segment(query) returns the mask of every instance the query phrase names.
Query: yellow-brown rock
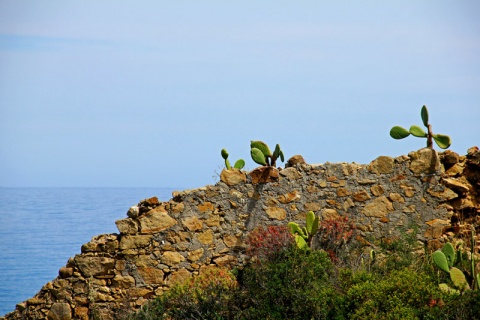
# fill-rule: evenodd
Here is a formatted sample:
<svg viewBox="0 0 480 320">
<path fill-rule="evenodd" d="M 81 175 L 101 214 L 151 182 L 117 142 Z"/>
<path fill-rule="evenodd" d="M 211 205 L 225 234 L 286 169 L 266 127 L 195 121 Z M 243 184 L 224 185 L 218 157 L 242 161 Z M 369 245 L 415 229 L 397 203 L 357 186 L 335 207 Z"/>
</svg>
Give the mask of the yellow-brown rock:
<svg viewBox="0 0 480 320">
<path fill-rule="evenodd" d="M 165 252 L 164 252 L 161 258 L 161 262 L 169 266 L 173 266 L 176 265 L 185 260 L 184 256 L 177 252 L 171 251 L 167 251 Z"/>
<path fill-rule="evenodd" d="M 393 172 L 394 164 L 394 158 L 386 156 L 379 156 L 378 158 L 371 162 L 368 168 L 370 172 L 377 174 L 377 175 L 382 174 L 388 174 Z"/>
<path fill-rule="evenodd" d="M 139 217 L 140 225 L 140 233 L 145 234 L 150 234 L 162 231 L 168 229 L 177 223 L 175 219 L 169 216 L 164 207 L 158 207 L 151 210 L 145 214 Z"/>
<path fill-rule="evenodd" d="M 238 169 L 234 168 L 228 170 L 226 169 L 222 170 L 220 177 L 220 180 L 225 183 L 229 186 L 232 186 L 241 183 L 246 182 L 246 174 Z"/>
<path fill-rule="evenodd" d="M 194 217 L 189 217 L 183 220 L 182 222 L 184 226 L 188 228 L 188 230 L 193 231 L 199 230 L 203 229 L 203 222 L 200 220 L 199 220 L 197 216 L 192 216 Z"/>
<path fill-rule="evenodd" d="M 376 198 L 367 204 L 365 206 L 362 211 L 365 216 L 370 217 L 374 217 L 381 218 L 386 217 L 386 215 L 394 210 L 392 203 L 384 196 L 379 196 L 381 197 Z"/>
<path fill-rule="evenodd" d="M 286 210 L 282 208 L 278 207 L 269 207 L 265 209 L 266 214 L 272 219 L 283 220 L 285 220 L 286 216 Z"/>
<path fill-rule="evenodd" d="M 426 174 L 430 174 L 435 172 L 440 168 L 439 158 L 437 153 L 434 149 L 428 148 L 424 148 L 417 151 L 413 151 L 408 154 L 411 160 L 409 168 L 413 173 L 418 174 L 422 173 Z"/>
</svg>

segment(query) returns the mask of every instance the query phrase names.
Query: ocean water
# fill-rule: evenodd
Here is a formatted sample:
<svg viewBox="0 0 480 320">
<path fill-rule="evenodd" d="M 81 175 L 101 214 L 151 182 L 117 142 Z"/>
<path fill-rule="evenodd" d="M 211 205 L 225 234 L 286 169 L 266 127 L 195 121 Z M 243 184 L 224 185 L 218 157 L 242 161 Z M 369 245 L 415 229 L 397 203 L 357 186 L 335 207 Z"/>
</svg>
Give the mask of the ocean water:
<svg viewBox="0 0 480 320">
<path fill-rule="evenodd" d="M 126 217 L 129 207 L 138 203 L 143 199 L 157 196 L 161 202 L 171 198 L 172 191 L 181 189 L 165 188 L 0 188 L 0 316 L 14 310 L 16 304 L 34 296 L 44 284 L 57 277 L 59 269 L 65 265 L 70 257 L 80 253 L 81 245 L 90 241 L 93 236 L 101 234 L 118 233 L 115 221 Z"/>
</svg>

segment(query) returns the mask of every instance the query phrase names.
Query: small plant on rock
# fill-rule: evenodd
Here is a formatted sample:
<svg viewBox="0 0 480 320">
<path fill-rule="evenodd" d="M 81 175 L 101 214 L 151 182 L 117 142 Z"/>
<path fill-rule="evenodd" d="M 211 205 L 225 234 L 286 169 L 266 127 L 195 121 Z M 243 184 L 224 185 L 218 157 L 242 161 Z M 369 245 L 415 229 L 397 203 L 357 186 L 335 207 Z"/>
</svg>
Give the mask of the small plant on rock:
<svg viewBox="0 0 480 320">
<path fill-rule="evenodd" d="M 292 235 L 294 235 L 297 247 L 308 252 L 311 248 L 311 244 L 314 236 L 317 232 L 319 228 L 319 217 L 314 214 L 313 211 L 309 211 L 306 216 L 306 223 L 305 227 L 301 228 L 297 223 L 293 222 L 288 222 L 288 227 Z"/>
<path fill-rule="evenodd" d="M 278 143 L 275 148 L 273 154 L 270 150 L 267 144 L 261 141 L 251 141 L 251 156 L 254 162 L 261 165 L 266 166 L 271 166 L 276 167 L 276 161 L 279 157 L 282 162 L 284 162 L 284 155 Z"/>
<path fill-rule="evenodd" d="M 225 165 L 227 169 L 228 170 L 230 170 L 232 168 L 230 163 L 228 159 L 229 154 L 228 153 L 226 149 L 222 149 L 221 152 L 222 157 L 225 161 Z M 242 159 L 240 159 L 235 162 L 234 167 L 240 170 L 245 166 L 245 161 Z"/>
<path fill-rule="evenodd" d="M 427 133 L 420 127 L 416 125 L 412 125 L 409 130 L 407 130 L 400 126 L 394 126 L 390 131 L 390 136 L 395 139 L 402 139 L 407 137 L 411 134 L 414 136 L 422 138 L 427 138 L 427 148 L 433 148 L 433 139 L 439 147 L 443 149 L 447 149 L 451 144 L 451 140 L 449 136 L 441 134 L 433 134 L 431 126 L 428 122 L 428 111 L 425 105 L 421 108 L 421 117 L 424 125 L 427 129 Z"/>
</svg>

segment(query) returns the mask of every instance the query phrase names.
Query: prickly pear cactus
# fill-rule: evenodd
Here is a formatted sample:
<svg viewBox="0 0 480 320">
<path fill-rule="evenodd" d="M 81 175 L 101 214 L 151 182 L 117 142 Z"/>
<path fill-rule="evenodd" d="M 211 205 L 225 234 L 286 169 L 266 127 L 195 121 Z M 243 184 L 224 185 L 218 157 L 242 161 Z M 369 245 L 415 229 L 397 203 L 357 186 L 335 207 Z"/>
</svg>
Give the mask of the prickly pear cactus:
<svg viewBox="0 0 480 320">
<path fill-rule="evenodd" d="M 297 223 L 293 222 L 288 222 L 288 228 L 291 234 L 294 235 L 296 243 L 298 248 L 304 250 L 311 250 L 311 243 L 314 235 L 317 233 L 319 225 L 319 217 L 314 214 L 313 211 L 308 211 L 306 218 L 306 223 L 305 227 L 301 228 Z"/>
<path fill-rule="evenodd" d="M 251 150 L 251 157 L 257 164 L 269 166 L 276 166 L 276 161 L 279 157 L 282 162 L 284 162 L 284 155 L 278 143 L 275 148 L 273 154 L 267 144 L 262 141 L 256 140 L 252 140 L 250 144 Z"/>
<path fill-rule="evenodd" d="M 228 159 L 229 154 L 228 153 L 226 149 L 222 149 L 221 151 L 221 155 L 225 162 L 226 169 L 229 170 L 232 168 L 230 163 Z M 234 167 L 240 170 L 245 166 L 245 161 L 242 159 L 240 159 L 235 162 Z"/>
<path fill-rule="evenodd" d="M 427 148 L 433 148 L 433 141 L 435 141 L 438 146 L 443 149 L 447 149 L 451 144 L 451 140 L 449 136 L 441 134 L 432 134 L 431 126 L 428 122 L 429 119 L 428 110 L 424 104 L 421 110 L 421 116 L 423 124 L 427 129 L 427 133 L 420 127 L 416 125 L 412 125 L 409 130 L 407 130 L 400 126 L 395 126 L 391 128 L 390 132 L 390 136 L 395 139 L 402 139 L 407 137 L 411 134 L 416 137 L 425 138 L 427 139 Z"/>
</svg>

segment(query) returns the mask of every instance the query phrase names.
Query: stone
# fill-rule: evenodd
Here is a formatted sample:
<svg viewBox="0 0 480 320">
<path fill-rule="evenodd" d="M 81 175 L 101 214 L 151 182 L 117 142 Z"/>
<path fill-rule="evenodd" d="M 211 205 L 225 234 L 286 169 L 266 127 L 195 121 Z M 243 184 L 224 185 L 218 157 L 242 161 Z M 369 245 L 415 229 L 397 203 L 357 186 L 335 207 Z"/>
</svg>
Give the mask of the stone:
<svg viewBox="0 0 480 320">
<path fill-rule="evenodd" d="M 363 214 L 368 217 L 373 217 L 382 218 L 386 217 L 388 213 L 394 211 L 393 205 L 385 196 L 381 196 L 377 198 L 376 198 L 367 204 L 365 206 L 362 211 Z"/>
<path fill-rule="evenodd" d="M 442 201 L 446 201 L 454 199 L 458 197 L 458 196 L 455 192 L 448 188 L 444 188 L 444 189 L 439 191 L 432 188 L 428 188 L 430 189 L 427 189 L 427 193 L 434 197 L 435 197 L 442 200 Z"/>
<path fill-rule="evenodd" d="M 417 151 L 413 151 L 408 154 L 410 158 L 410 163 L 409 167 L 412 172 L 416 174 L 424 173 L 425 174 L 430 174 L 436 172 L 439 168 L 439 158 L 437 153 L 434 149 L 428 148 L 424 148 Z"/>
<path fill-rule="evenodd" d="M 152 197 L 141 201 L 141 205 L 147 206 L 156 206 L 160 204 L 158 198 L 156 197 Z"/>
<path fill-rule="evenodd" d="M 473 188 L 469 182 L 463 177 L 462 177 L 458 179 L 450 178 L 444 178 L 443 181 L 444 185 L 449 188 L 453 190 L 456 190 L 464 194 L 466 194 L 469 190 Z"/>
<path fill-rule="evenodd" d="M 212 230 L 209 229 L 204 232 L 200 233 L 197 234 L 197 238 L 201 243 L 205 245 L 209 245 L 213 243 L 214 241 L 213 234 Z"/>
<path fill-rule="evenodd" d="M 279 202 L 283 204 L 286 204 L 297 201 L 301 199 L 301 194 L 299 191 L 295 190 L 295 191 L 281 195 L 278 197 Z"/>
<path fill-rule="evenodd" d="M 291 167 L 293 167 L 297 165 L 298 164 L 306 164 L 305 160 L 304 160 L 303 156 L 299 155 L 295 155 L 288 159 L 286 164 L 285 166 L 286 168 Z"/>
<path fill-rule="evenodd" d="M 127 275 L 125 276 L 119 275 L 117 274 L 112 280 L 112 287 L 115 288 L 120 288 L 124 289 L 129 288 L 135 285 L 135 279 L 131 276 Z"/>
<path fill-rule="evenodd" d="M 134 206 L 130 207 L 127 213 L 127 216 L 131 218 L 137 218 L 139 216 L 140 212 L 139 206 L 135 205 L 137 206 Z"/>
<path fill-rule="evenodd" d="M 53 304 L 49 311 L 47 315 L 47 319 L 50 320 L 68 320 L 72 319 L 71 309 L 69 303 L 64 303 L 58 302 Z"/>
<path fill-rule="evenodd" d="M 194 217 L 189 217 L 182 220 L 182 224 L 189 230 L 191 231 L 202 230 L 203 228 L 203 222 L 200 220 L 199 220 L 197 216 L 192 216 Z"/>
<path fill-rule="evenodd" d="M 185 260 L 185 257 L 179 253 L 178 252 L 170 251 L 165 251 L 161 257 L 161 262 L 169 266 L 173 266 L 176 265 Z"/>
<path fill-rule="evenodd" d="M 278 169 L 275 168 L 270 166 L 261 166 L 251 171 L 249 174 L 252 180 L 252 184 L 266 183 L 278 181 L 279 177 L 279 173 Z"/>
<path fill-rule="evenodd" d="M 405 203 L 405 199 L 398 193 L 390 193 L 388 197 L 390 200 L 394 202 Z"/>
<path fill-rule="evenodd" d="M 227 235 L 223 237 L 223 241 L 227 247 L 231 248 L 236 247 L 242 247 L 242 243 L 241 239 L 234 235 Z"/>
<path fill-rule="evenodd" d="M 161 270 L 157 268 L 145 267 L 141 267 L 137 269 L 139 274 L 142 278 L 145 284 L 148 285 L 163 284 L 164 282 L 164 272 Z"/>
<path fill-rule="evenodd" d="M 135 234 L 138 232 L 138 228 L 139 226 L 137 222 L 131 218 L 125 218 L 127 219 L 123 219 L 115 221 L 117 228 L 121 234 Z"/>
<path fill-rule="evenodd" d="M 369 171 L 378 175 L 383 174 L 388 174 L 393 172 L 394 164 L 394 158 L 386 156 L 379 156 L 378 158 L 374 160 L 369 164 L 368 169 Z"/>
<path fill-rule="evenodd" d="M 219 267 L 232 267 L 236 265 L 237 263 L 237 258 L 233 256 L 229 255 L 225 255 L 218 258 L 214 259 L 214 263 Z"/>
<path fill-rule="evenodd" d="M 170 217 L 164 208 L 160 206 L 147 212 L 147 213 L 143 215 L 139 218 L 140 226 L 140 234 L 151 234 L 166 230 L 178 223 L 174 218 Z"/>
<path fill-rule="evenodd" d="M 285 220 L 286 218 L 286 210 L 282 208 L 278 207 L 269 207 L 265 209 L 266 214 L 270 217 L 268 218 L 279 220 Z"/>
<path fill-rule="evenodd" d="M 450 167 L 454 165 L 459 162 L 459 158 L 460 158 L 458 154 L 450 150 L 445 150 L 447 151 L 444 151 L 441 157 L 442 161 L 446 167 Z"/>
<path fill-rule="evenodd" d="M 374 196 L 379 196 L 384 193 L 384 188 L 380 185 L 375 185 L 370 188 L 370 190 Z"/>
<path fill-rule="evenodd" d="M 203 248 L 199 248 L 199 249 L 188 252 L 188 256 L 187 257 L 188 261 L 193 262 L 197 261 L 202 257 L 204 253 L 204 249 Z"/>
<path fill-rule="evenodd" d="M 179 284 L 179 285 L 184 283 L 191 278 L 191 273 L 187 270 L 184 268 L 181 269 L 172 273 L 167 279 L 166 285 L 170 286 L 170 287 L 174 285 Z"/>
<path fill-rule="evenodd" d="M 79 306 L 81 307 L 76 307 L 74 313 L 75 311 L 75 318 L 81 320 L 89 320 L 89 310 L 87 307 L 83 307 Z"/>
<path fill-rule="evenodd" d="M 334 209 L 323 209 L 320 214 L 322 218 L 322 220 L 334 220 L 338 218 L 339 216 L 338 212 Z"/>
<path fill-rule="evenodd" d="M 74 260 L 78 268 L 85 278 L 101 276 L 106 275 L 114 275 L 115 260 L 111 258 L 105 257 L 86 256 L 80 255 L 76 255 Z"/>
<path fill-rule="evenodd" d="M 152 236 L 153 235 L 124 235 L 126 236 L 122 236 L 120 242 L 120 247 L 119 245 L 120 250 L 135 249 L 147 247 L 150 243 Z"/>
<path fill-rule="evenodd" d="M 214 210 L 214 205 L 210 202 L 205 202 L 203 203 L 198 205 L 198 208 L 201 213 L 209 212 L 213 212 Z"/>
<path fill-rule="evenodd" d="M 285 169 L 280 171 L 280 175 L 281 175 L 289 179 L 290 180 L 296 180 L 302 178 L 302 176 L 295 167 L 288 167 Z"/>
<path fill-rule="evenodd" d="M 72 276 L 74 271 L 73 268 L 63 267 L 59 269 L 59 276 L 62 278 L 67 278 Z"/>
<path fill-rule="evenodd" d="M 362 191 L 355 192 L 353 196 L 353 199 L 358 202 L 363 202 L 370 199 L 370 197 L 366 191 L 364 190 L 360 190 Z"/>
<path fill-rule="evenodd" d="M 314 202 L 308 202 L 310 203 L 305 203 L 304 208 L 307 211 L 319 211 L 321 208 L 322 207 L 320 203 Z"/>
<path fill-rule="evenodd" d="M 246 174 L 240 170 L 236 168 L 233 168 L 228 170 L 226 169 L 222 170 L 221 174 L 220 175 L 220 180 L 229 186 L 237 185 L 237 184 L 246 182 Z"/>
<path fill-rule="evenodd" d="M 337 196 L 342 197 L 347 196 L 351 194 L 349 190 L 345 188 L 338 188 L 337 191 Z"/>
</svg>

